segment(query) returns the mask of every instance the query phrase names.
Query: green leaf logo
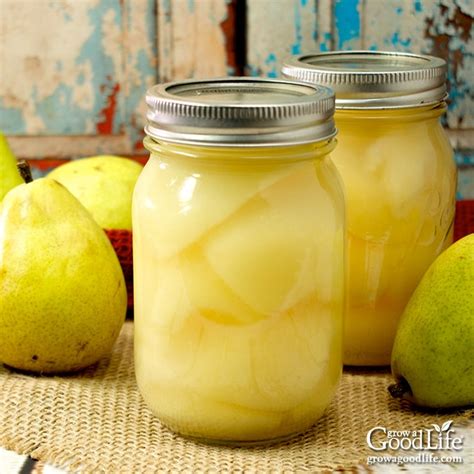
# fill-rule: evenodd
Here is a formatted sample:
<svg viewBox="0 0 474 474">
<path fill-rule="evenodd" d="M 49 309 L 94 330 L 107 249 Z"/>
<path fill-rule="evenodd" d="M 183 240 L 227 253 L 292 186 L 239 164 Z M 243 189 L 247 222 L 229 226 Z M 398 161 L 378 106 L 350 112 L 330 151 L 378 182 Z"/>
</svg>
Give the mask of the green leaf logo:
<svg viewBox="0 0 474 474">
<path fill-rule="evenodd" d="M 443 424 L 441 428 L 441 431 L 448 431 L 451 426 L 453 422 L 453 420 L 449 420 Z"/>
<path fill-rule="evenodd" d="M 432 424 L 432 425 L 438 433 L 441 433 L 441 428 L 440 426 L 436 424 Z"/>
</svg>

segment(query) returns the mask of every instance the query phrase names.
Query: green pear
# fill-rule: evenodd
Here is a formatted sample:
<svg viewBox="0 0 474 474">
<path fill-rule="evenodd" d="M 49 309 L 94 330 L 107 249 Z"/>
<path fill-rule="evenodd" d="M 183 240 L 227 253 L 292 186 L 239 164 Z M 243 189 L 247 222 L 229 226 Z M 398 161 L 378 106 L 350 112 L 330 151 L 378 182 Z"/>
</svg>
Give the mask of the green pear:
<svg viewBox="0 0 474 474">
<path fill-rule="evenodd" d="M 437 408 L 447 408 L 474 405 L 474 234 L 470 234 L 452 245 L 439 256 L 428 269 L 411 298 L 399 323 L 392 353 L 392 372 L 398 383 L 389 387 L 389 391 L 393 396 L 407 398 L 419 406 Z"/>
<path fill-rule="evenodd" d="M 106 155 L 84 158 L 72 161 L 58 167 L 47 176 L 56 180 L 65 186 L 89 211 L 100 226 L 105 229 L 132 229 L 131 208 L 133 190 L 137 179 L 143 168 L 139 163 L 126 158 Z"/>
<path fill-rule="evenodd" d="M 0 131 L 0 203 L 9 190 L 22 183 L 23 181 L 18 171 L 16 158 L 12 152 L 4 135 Z"/>
<path fill-rule="evenodd" d="M 90 214 L 66 188 L 52 179 L 44 178 L 22 184 L 11 190 L 0 205 L 0 362 L 17 369 L 45 373 L 76 371 L 94 363 L 110 352 L 124 322 L 127 303 L 127 297 L 124 279 L 119 262 L 111 244 L 102 228 L 95 222 Z"/>
</svg>

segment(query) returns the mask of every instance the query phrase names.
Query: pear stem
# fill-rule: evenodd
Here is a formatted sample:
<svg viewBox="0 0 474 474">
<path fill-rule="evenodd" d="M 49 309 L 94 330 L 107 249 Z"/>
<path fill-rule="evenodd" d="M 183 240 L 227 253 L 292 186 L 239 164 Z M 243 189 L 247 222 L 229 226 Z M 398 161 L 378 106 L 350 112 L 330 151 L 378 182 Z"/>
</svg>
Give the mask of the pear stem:
<svg viewBox="0 0 474 474">
<path fill-rule="evenodd" d="M 29 163 L 25 160 L 19 160 L 17 164 L 17 167 L 19 171 L 21 176 L 25 183 L 29 183 L 33 181 L 31 170 Z"/>
<path fill-rule="evenodd" d="M 404 398 L 407 396 L 411 396 L 412 394 L 411 388 L 405 378 L 400 378 L 398 382 L 398 383 L 390 385 L 389 384 L 388 390 L 392 397 L 397 398 Z"/>
</svg>

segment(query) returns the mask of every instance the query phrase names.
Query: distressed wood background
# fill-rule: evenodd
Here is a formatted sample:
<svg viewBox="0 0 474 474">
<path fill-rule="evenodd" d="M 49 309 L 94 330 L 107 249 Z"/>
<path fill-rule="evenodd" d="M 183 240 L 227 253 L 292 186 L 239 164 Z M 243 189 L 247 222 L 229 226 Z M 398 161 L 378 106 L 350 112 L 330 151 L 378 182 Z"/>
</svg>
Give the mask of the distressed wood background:
<svg viewBox="0 0 474 474">
<path fill-rule="evenodd" d="M 183 78 L 247 74 L 278 77 L 282 61 L 290 55 L 308 51 L 363 49 L 398 50 L 433 54 L 446 58 L 449 66 L 448 82 L 450 98 L 445 124 L 454 147 L 460 172 L 459 198 L 474 198 L 474 0 L 0 0 L 0 130 L 4 131 L 17 155 L 36 160 L 37 167 L 44 169 L 57 164 L 59 160 L 102 153 L 137 156 L 143 153 L 142 136 L 145 90 L 154 83 Z"/>
</svg>

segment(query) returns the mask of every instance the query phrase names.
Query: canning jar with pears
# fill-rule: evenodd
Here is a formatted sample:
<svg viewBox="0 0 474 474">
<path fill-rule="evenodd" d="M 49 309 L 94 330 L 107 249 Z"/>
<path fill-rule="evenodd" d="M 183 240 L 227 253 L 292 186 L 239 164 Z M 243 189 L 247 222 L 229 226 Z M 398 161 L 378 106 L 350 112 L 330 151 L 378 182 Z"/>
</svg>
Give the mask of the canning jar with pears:
<svg viewBox="0 0 474 474">
<path fill-rule="evenodd" d="M 338 131 L 338 146 L 331 155 L 344 183 L 347 205 L 348 267 L 347 308 L 344 333 L 344 363 L 350 365 L 388 365 L 398 321 L 411 295 L 429 266 L 444 249 L 452 243 L 455 206 L 456 172 L 452 149 L 439 120 L 446 110 L 446 64 L 441 58 L 406 53 L 367 51 L 338 52 L 300 55 L 283 66 L 283 76 L 313 84 L 323 84 L 334 89 L 336 96 L 335 120 Z"/>
<path fill-rule="evenodd" d="M 135 187 L 133 206 L 135 315 L 135 362 L 138 387 L 150 409 L 167 426 L 180 434 L 209 442 L 242 445 L 260 443 L 285 438 L 308 428 L 321 416 L 333 397 L 342 369 L 342 328 L 344 291 L 345 207 L 340 178 L 328 155 L 335 148 L 334 93 L 328 88 L 270 79 L 229 78 L 161 84 L 150 89 L 146 98 L 148 107 L 145 145 L 151 156 Z"/>
</svg>

